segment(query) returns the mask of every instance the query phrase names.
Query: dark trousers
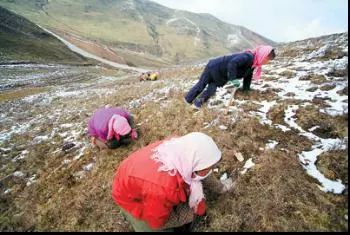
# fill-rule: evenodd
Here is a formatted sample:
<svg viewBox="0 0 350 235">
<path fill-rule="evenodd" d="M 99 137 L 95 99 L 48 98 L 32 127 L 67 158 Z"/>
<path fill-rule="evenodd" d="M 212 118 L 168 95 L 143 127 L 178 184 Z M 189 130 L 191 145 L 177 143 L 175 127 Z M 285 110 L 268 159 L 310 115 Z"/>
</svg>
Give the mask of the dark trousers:
<svg viewBox="0 0 350 235">
<path fill-rule="evenodd" d="M 192 104 L 194 100 L 194 104 L 198 107 L 201 107 L 203 103 L 205 103 L 210 97 L 214 95 L 217 89 L 217 86 L 212 78 L 210 74 L 206 69 L 202 74 L 199 80 L 195 86 L 191 89 L 185 97 L 185 99 L 188 103 Z M 199 98 L 196 97 L 200 94 Z M 206 88 L 204 92 L 202 91 Z"/>
<path fill-rule="evenodd" d="M 249 91 L 250 89 L 251 84 L 252 80 L 252 76 L 248 76 L 244 78 L 243 81 L 243 91 Z"/>
</svg>

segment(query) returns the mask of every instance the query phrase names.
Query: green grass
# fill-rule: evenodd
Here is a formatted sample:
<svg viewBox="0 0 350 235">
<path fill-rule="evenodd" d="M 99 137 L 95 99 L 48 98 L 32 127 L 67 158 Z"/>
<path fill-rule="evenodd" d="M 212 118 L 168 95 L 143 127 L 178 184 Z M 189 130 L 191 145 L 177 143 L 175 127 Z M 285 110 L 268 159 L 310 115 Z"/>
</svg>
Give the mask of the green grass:
<svg viewBox="0 0 350 235">
<path fill-rule="evenodd" d="M 1 92 L 0 97 L 0 102 L 10 101 L 16 99 L 22 98 L 28 96 L 37 94 L 49 91 L 49 88 L 39 87 L 35 87 L 33 88 L 23 88 L 16 90 L 6 91 Z"/>
<path fill-rule="evenodd" d="M 49 39 L 45 40 L 25 37 L 19 34 L 7 34 L 0 32 L 0 40 L 1 42 L 0 49 L 4 58 L 0 58 L 0 62 L 15 61 L 45 62 L 48 63 L 52 62 L 71 63 L 87 63 L 88 61 L 76 54 L 72 52 L 64 45 L 55 39 Z"/>
<path fill-rule="evenodd" d="M 166 61 L 170 60 L 176 63 L 194 61 L 227 54 L 253 46 L 243 40 L 241 44 L 232 48 L 227 47 L 227 35 L 239 32 L 251 39 L 266 41 L 266 43 L 273 44 L 271 41 L 253 33 L 241 27 L 237 27 L 223 22 L 214 17 L 207 14 L 197 14 L 169 9 L 154 3 L 139 1 L 132 1 L 134 5 L 129 6 L 128 1 L 122 0 L 111 1 L 83 0 L 74 1 L 68 0 L 50 0 L 43 8 L 39 7 L 32 1 L 27 0 L 23 1 L 17 0 L 10 1 L 0 1 L 0 5 L 28 18 L 34 22 L 44 26 L 50 29 L 57 29 L 76 34 L 84 38 L 90 39 L 106 45 L 114 45 L 114 47 L 120 49 L 125 48 L 129 50 L 157 55 Z M 194 40 L 196 32 L 188 34 L 180 34 L 176 32 L 176 28 L 166 25 L 166 21 L 173 18 L 186 18 L 193 22 L 201 28 L 201 41 L 194 47 Z M 187 24 L 190 28 L 197 29 L 192 24 L 186 21 L 182 21 L 177 27 L 177 29 L 185 28 Z M 163 52 L 159 53 L 159 46 Z"/>
<path fill-rule="evenodd" d="M 5 63 L 9 61 L 18 61 L 41 62 L 50 63 L 50 62 L 73 63 L 79 64 L 80 63 L 92 63 L 92 61 L 88 60 L 73 52 L 65 45 L 57 39 L 45 32 L 37 26 L 24 18 L 9 11 L 1 7 L 0 8 L 0 17 L 1 21 L 0 28 L 0 52 L 1 50 L 0 59 L 0 63 Z"/>
</svg>

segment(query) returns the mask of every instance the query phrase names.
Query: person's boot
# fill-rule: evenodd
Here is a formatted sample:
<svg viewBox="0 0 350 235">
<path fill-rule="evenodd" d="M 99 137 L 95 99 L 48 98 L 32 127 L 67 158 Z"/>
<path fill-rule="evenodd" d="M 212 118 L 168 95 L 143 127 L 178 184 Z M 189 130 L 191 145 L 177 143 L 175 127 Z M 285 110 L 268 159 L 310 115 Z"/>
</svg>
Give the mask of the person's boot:
<svg viewBox="0 0 350 235">
<path fill-rule="evenodd" d="M 193 105 L 193 108 L 199 110 L 201 107 L 203 103 L 203 99 L 197 98 L 199 99 L 196 99 Z"/>
<path fill-rule="evenodd" d="M 191 105 L 193 103 L 188 102 L 186 99 L 186 97 L 184 97 L 183 100 L 185 104 L 187 104 Z"/>
</svg>

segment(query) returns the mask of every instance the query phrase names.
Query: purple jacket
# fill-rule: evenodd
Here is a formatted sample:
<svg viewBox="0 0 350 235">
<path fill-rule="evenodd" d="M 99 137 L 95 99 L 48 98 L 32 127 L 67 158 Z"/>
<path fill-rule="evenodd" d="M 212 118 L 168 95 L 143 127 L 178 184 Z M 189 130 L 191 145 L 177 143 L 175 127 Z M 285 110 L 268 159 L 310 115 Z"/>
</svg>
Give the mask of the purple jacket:
<svg viewBox="0 0 350 235">
<path fill-rule="evenodd" d="M 88 129 L 89 135 L 100 139 L 103 141 L 106 141 L 108 133 L 108 123 L 111 117 L 115 114 L 125 117 L 129 122 L 131 116 L 130 113 L 123 109 L 114 107 L 115 108 L 101 108 L 96 111 L 90 119 L 88 123 Z"/>
</svg>

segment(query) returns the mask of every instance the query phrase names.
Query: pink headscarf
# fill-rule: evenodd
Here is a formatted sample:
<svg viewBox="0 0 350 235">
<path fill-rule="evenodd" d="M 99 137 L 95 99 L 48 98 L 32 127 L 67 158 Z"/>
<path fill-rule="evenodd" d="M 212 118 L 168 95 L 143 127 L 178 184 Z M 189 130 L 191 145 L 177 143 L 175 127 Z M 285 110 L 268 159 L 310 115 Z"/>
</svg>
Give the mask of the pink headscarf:
<svg viewBox="0 0 350 235">
<path fill-rule="evenodd" d="M 113 138 L 114 136 L 119 142 L 120 136 L 122 136 L 126 135 L 131 132 L 131 128 L 126 118 L 116 114 L 112 116 L 113 117 L 109 120 L 108 127 L 108 131 L 107 140 L 109 140 Z"/>
<path fill-rule="evenodd" d="M 255 68 L 255 71 L 253 76 L 254 80 L 260 80 L 261 78 L 262 68 L 263 62 L 268 56 L 271 52 L 273 49 L 273 47 L 269 46 L 268 46 L 263 45 L 259 46 L 253 50 L 247 50 L 247 52 L 249 52 L 253 54 L 254 56 L 253 68 Z"/>
<path fill-rule="evenodd" d="M 162 164 L 157 171 L 165 171 L 169 173 L 169 175 L 174 176 L 178 172 L 184 180 L 190 187 L 189 206 L 197 211 L 197 207 L 204 197 L 203 188 L 199 179 L 192 178 L 192 172 L 203 170 L 217 163 L 221 158 L 221 152 L 215 143 L 212 138 L 202 133 L 195 132 L 178 138 L 174 138 L 161 144 L 153 150 L 156 153 L 151 158 Z"/>
</svg>

